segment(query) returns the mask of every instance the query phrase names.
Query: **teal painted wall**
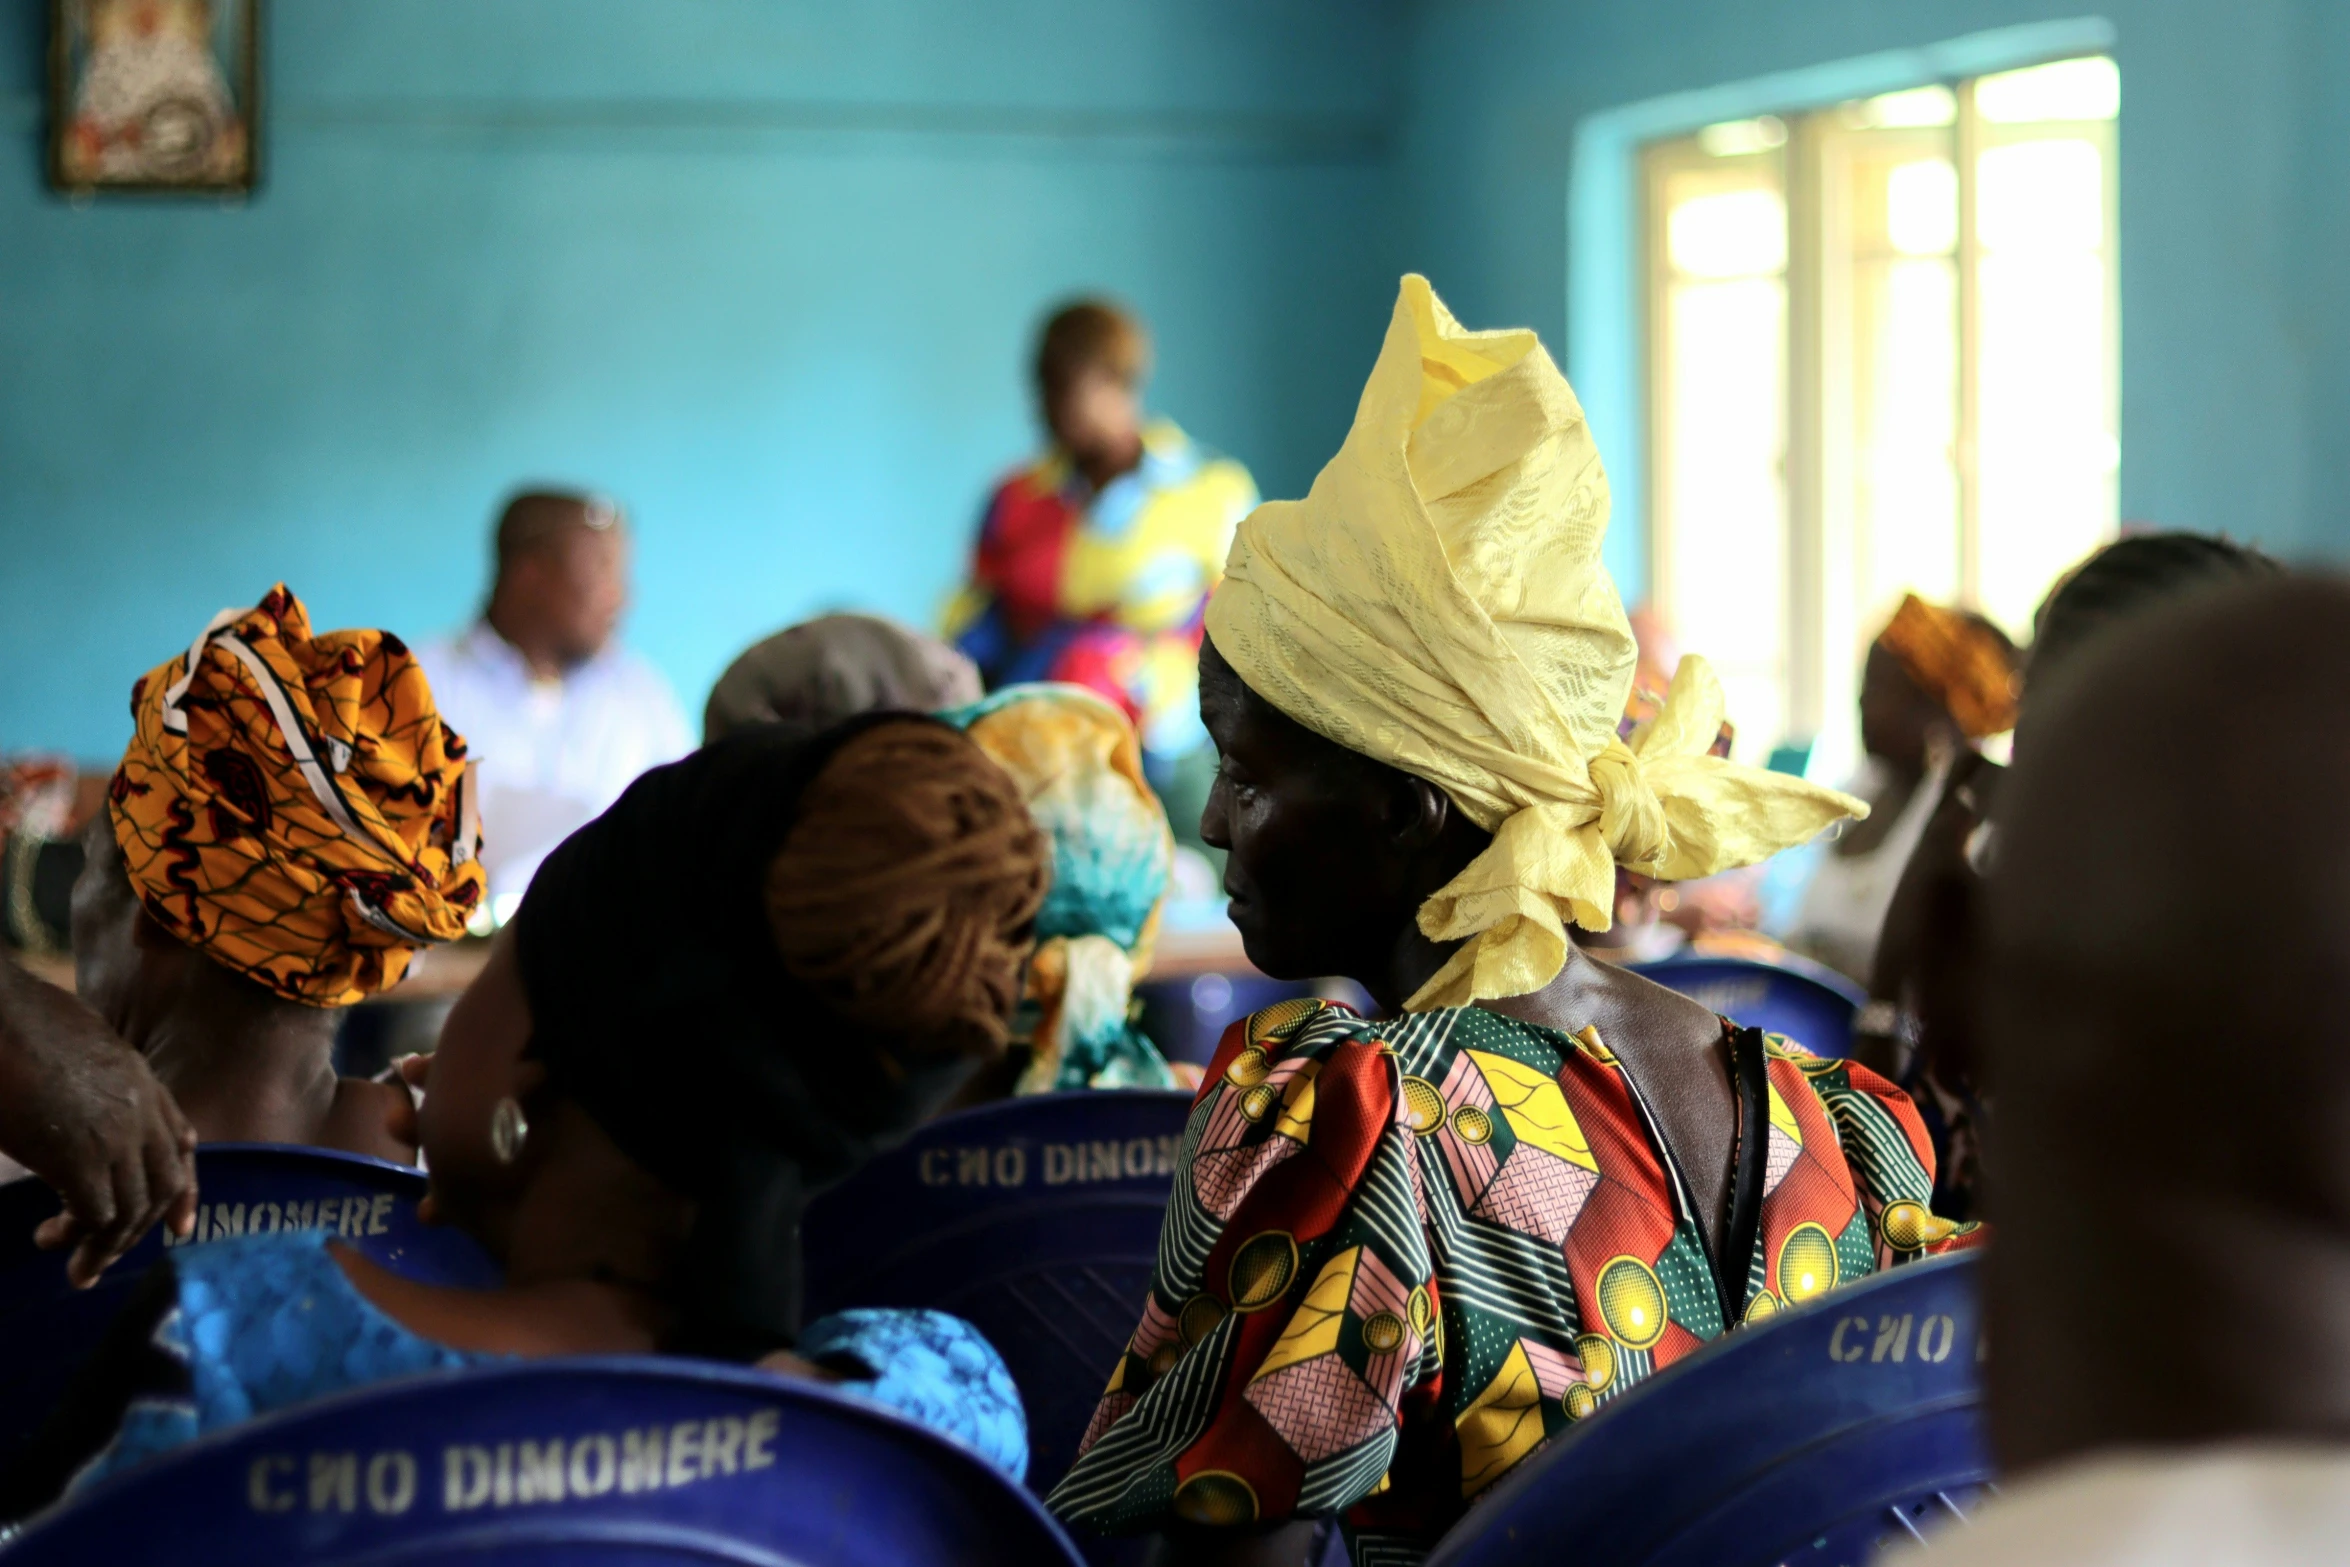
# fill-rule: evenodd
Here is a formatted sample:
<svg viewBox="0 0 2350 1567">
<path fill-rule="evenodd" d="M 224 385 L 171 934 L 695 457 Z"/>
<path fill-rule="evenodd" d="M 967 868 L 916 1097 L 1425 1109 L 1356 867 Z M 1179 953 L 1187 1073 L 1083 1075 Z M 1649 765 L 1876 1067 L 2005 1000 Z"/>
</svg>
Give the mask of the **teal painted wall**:
<svg viewBox="0 0 2350 1567">
<path fill-rule="evenodd" d="M 1268 494 L 1299 494 L 1344 430 L 1403 266 L 1424 269 L 1470 325 L 1532 324 L 1566 361 L 1567 179 L 1577 121 L 1651 97 L 2093 10 L 2115 23 L 2122 69 L 2124 516 L 2229 531 L 2303 555 L 2350 551 L 2350 294 L 2338 282 L 2350 235 L 2350 15 L 2340 0 L 1776 0 L 1766 7 L 1718 0 L 1083 0 L 713 0 L 659 7 L 616 0 L 273 1 L 267 186 L 251 205 L 58 203 L 38 181 L 40 0 L 0 0 L 0 659 L 0 747 L 59 746 L 102 760 L 122 741 L 128 683 L 213 611 L 285 577 L 329 624 L 381 623 L 417 635 L 462 621 L 482 593 L 487 513 L 507 485 L 533 476 L 603 485 L 640 517 L 639 600 L 627 635 L 665 667 L 690 706 L 736 646 L 806 611 L 849 603 L 927 618 L 947 588 L 985 486 L 1034 442 L 1021 365 L 1038 311 L 1068 289 L 1105 286 L 1133 298 L 1159 327 L 1158 406 L 1254 465 Z"/>
<path fill-rule="evenodd" d="M 1269 493 L 1300 493 L 1347 425 L 1397 273 L 1394 162 L 1404 11 L 1384 0 L 719 0 L 660 6 L 617 0 L 270 0 L 265 186 L 247 206 L 109 201 L 78 211 L 43 191 L 38 163 L 41 0 L 8 0 L 0 25 L 0 666 L 0 748 L 57 747 L 104 761 L 124 742 L 130 681 L 184 643 L 213 611 L 287 579 L 326 625 L 383 624 L 415 637 L 463 622 L 484 591 L 488 516 L 503 489 L 530 477 L 594 484 L 622 498 L 639 519 L 638 599 L 625 635 L 664 667 L 690 708 L 741 644 L 808 611 L 850 604 L 928 620 L 949 588 L 988 483 L 1035 444 L 1023 365 L 1039 312 L 1069 290 L 1106 287 L 1139 305 L 1160 339 L 1154 405 L 1252 465 Z"/>
<path fill-rule="evenodd" d="M 2124 518 L 2152 524 L 2227 531 L 2297 555 L 2350 552 L 2350 294 L 2341 283 L 2350 225 L 2350 8 L 2335 0 L 1963 0 L 1771 0 L 1649 0 L 1639 5 L 1562 4 L 1557 0 L 1431 0 L 1413 15 L 1404 171 L 1407 250 L 1469 323 L 1533 323 L 1554 346 L 1566 339 L 1567 187 L 1576 124 L 1588 114 L 1657 97 L 2025 23 L 2099 15 L 2115 24 L 2124 89 L 2120 131 Z"/>
</svg>

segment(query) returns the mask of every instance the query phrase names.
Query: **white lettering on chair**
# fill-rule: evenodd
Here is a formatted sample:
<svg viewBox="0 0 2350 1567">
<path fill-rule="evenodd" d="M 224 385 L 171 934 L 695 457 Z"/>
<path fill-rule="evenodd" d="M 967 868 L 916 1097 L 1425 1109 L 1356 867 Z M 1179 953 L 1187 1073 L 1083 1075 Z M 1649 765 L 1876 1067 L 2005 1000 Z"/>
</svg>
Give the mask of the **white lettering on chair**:
<svg viewBox="0 0 2350 1567">
<path fill-rule="evenodd" d="M 591 1500 L 617 1491 L 628 1495 L 672 1489 L 774 1467 L 781 1426 L 781 1410 L 769 1406 L 747 1414 L 703 1417 L 632 1429 L 479 1444 L 454 1443 L 443 1448 L 442 1512 L 456 1513 Z M 414 1453 L 394 1450 L 322 1450 L 301 1454 L 265 1454 L 254 1459 L 245 1474 L 249 1510 L 259 1514 L 330 1513 L 396 1516 L 410 1512 L 418 1496 L 419 1464 Z"/>
</svg>

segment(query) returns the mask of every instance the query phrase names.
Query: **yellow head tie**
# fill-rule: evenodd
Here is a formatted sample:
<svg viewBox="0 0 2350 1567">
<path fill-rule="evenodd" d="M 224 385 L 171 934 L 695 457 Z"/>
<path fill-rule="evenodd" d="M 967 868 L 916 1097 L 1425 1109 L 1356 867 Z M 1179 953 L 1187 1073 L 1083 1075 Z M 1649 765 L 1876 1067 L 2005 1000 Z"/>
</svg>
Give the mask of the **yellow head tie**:
<svg viewBox="0 0 2350 1567">
<path fill-rule="evenodd" d="M 1419 276 L 1407 276 L 1350 434 L 1303 501 L 1265 503 L 1242 524 L 1205 624 L 1218 649 L 1254 690 L 1296 720 L 1336 743 L 1436 783 L 1494 842 L 1420 909 L 1419 926 L 1431 939 L 1464 944 L 1406 1006 L 1418 1011 L 1539 990 L 1566 962 L 1568 923 L 1608 928 L 1617 863 L 1664 880 L 1690 879 L 1763 859 L 1867 808 L 1840 792 L 1706 755 L 1725 713 L 1721 687 L 1703 658 L 1684 658 L 1658 717 L 1628 747 L 1617 735 L 1637 648 L 1599 550 L 1608 518 L 1607 482 L 1577 399 L 1531 331 L 1465 331 Z"/>
</svg>

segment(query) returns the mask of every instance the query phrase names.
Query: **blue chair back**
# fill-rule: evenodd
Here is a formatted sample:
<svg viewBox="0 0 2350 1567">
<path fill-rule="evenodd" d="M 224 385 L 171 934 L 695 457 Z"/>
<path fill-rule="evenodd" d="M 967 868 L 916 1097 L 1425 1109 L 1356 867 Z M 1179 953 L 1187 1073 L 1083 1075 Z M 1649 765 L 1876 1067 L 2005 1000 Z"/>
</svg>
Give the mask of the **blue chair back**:
<svg viewBox="0 0 2350 1567">
<path fill-rule="evenodd" d="M 1770 962 L 1745 959 L 1690 956 L 1631 966 L 1634 972 L 1697 1001 L 1742 1026 L 1758 1027 L 1785 1035 L 1819 1055 L 1841 1057 L 1850 1054 L 1855 1016 L 1867 997 L 1857 985 L 1824 966 L 1790 954 Z"/>
<path fill-rule="evenodd" d="M 1491 1567 L 1572 1560 L 1633 1567 L 1864 1567 L 1883 1543 L 1915 1539 L 1932 1523 L 1969 1512 L 1992 1477 L 1980 1410 L 1981 1315 L 1974 1253 L 1896 1268 L 1724 1339 L 1665 1371 L 1568 1432 L 1506 1479 L 1440 1544 L 1428 1567 Z"/>
<path fill-rule="evenodd" d="M 428 1183 L 418 1170 L 363 1156 L 288 1145 L 212 1144 L 198 1149 L 199 1209 L 194 1241 L 283 1228 L 327 1229 L 391 1271 L 433 1282 L 483 1287 L 498 1281 L 496 1265 L 471 1238 L 456 1230 L 423 1226 L 415 1211 Z M 31 1240 L 36 1226 L 59 1211 L 58 1197 L 36 1179 L 0 1185 L 0 1462 L 40 1427 L 145 1270 L 168 1251 L 161 1231 L 148 1234 L 90 1290 L 75 1290 L 66 1283 L 63 1253 L 39 1251 Z"/>
<path fill-rule="evenodd" d="M 461 1561 L 512 1567 L 643 1567 L 722 1563 L 761 1567 L 1010 1567 L 1078 1561 L 1063 1534 L 1032 1498 L 973 1454 L 929 1431 L 849 1396 L 739 1368 L 676 1360 L 620 1357 L 526 1362 L 386 1383 L 237 1426 L 105 1481 L 39 1520 L 5 1550 L 11 1567 L 167 1561 L 174 1567 L 412 1567 Z"/>
<path fill-rule="evenodd" d="M 1141 1315 L 1190 1103 L 1181 1092 L 1099 1090 L 1015 1099 L 944 1117 L 812 1203 L 803 1227 L 809 1316 L 853 1306 L 933 1307 L 972 1321 L 1002 1354 L 1024 1400 L 1031 1429 L 1030 1484 L 1041 1493 L 1066 1473 L 1108 1377 Z"/>
<path fill-rule="evenodd" d="M 1316 987 L 1311 983 L 1271 979 L 1252 972 L 1212 972 L 1147 979 L 1136 986 L 1135 995 L 1141 1006 L 1139 1024 L 1169 1061 L 1205 1066 L 1212 1058 L 1226 1029 L 1235 1021 L 1281 1002 L 1316 995 Z"/>
</svg>

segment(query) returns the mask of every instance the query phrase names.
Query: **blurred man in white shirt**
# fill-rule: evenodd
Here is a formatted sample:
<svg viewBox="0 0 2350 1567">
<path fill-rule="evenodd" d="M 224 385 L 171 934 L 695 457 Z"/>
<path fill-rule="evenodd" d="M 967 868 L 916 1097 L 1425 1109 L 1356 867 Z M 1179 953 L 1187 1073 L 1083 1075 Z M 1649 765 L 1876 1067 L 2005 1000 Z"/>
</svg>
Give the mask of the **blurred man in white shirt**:
<svg viewBox="0 0 2350 1567">
<path fill-rule="evenodd" d="M 466 631 L 419 649 L 441 711 L 480 762 L 485 864 L 491 876 L 491 905 L 501 919 L 518 902 L 540 860 L 570 832 L 607 808 L 640 772 L 683 755 L 692 747 L 684 716 L 666 680 L 648 663 L 613 639 L 628 596 L 628 541 L 625 518 L 612 502 L 585 494 L 533 491 L 517 495 L 505 506 L 496 531 L 496 577 L 482 618 Z"/>
</svg>

